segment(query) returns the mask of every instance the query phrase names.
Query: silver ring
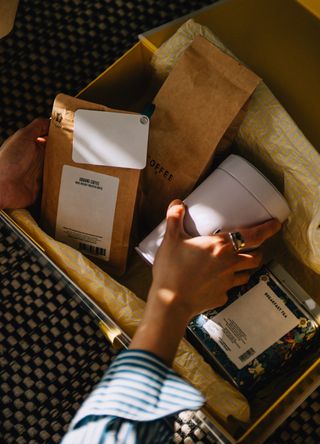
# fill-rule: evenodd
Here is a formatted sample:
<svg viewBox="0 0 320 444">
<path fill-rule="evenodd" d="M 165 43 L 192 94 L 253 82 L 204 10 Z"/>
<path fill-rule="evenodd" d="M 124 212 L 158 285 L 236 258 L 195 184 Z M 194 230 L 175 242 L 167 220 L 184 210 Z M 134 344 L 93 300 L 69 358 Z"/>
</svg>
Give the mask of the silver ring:
<svg viewBox="0 0 320 444">
<path fill-rule="evenodd" d="M 229 232 L 228 234 L 232 244 L 233 248 L 236 251 L 234 252 L 238 252 L 243 249 L 244 249 L 246 245 L 245 241 L 242 236 L 240 232 Z"/>
</svg>

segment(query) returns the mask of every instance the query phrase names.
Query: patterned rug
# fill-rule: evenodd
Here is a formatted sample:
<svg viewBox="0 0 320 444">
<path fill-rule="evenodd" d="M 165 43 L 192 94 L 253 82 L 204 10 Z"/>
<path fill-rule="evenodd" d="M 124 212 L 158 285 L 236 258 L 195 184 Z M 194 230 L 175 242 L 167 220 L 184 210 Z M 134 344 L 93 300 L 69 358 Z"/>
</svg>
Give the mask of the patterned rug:
<svg viewBox="0 0 320 444">
<path fill-rule="evenodd" d="M 0 338 L 4 353 L 1 368 L 1 387 L 2 413 L 1 438 L 3 443 L 34 444 L 59 442 L 81 402 L 99 380 L 112 359 L 112 352 L 93 318 L 51 268 L 34 254 L 23 247 L 17 237 L 2 224 L 0 230 L 0 255 L 1 329 Z M 46 0 L 20 0 L 15 26 L 11 34 L 0 41 L 0 86 L 1 90 L 0 141 L 37 116 L 49 116 L 54 97 L 60 92 L 75 95 L 134 43 L 140 33 L 211 3 L 213 1 L 189 0 L 162 1 L 150 0 L 125 1 L 121 0 L 61 0 L 57 2 Z M 320 442 L 320 390 L 311 395 L 269 440 L 269 444 L 285 443 L 290 444 L 296 443 L 315 444 Z M 188 411 L 180 415 L 175 425 L 174 442 L 187 444 L 215 442 L 206 429 L 198 425 Z"/>
<path fill-rule="evenodd" d="M 30 252 L 8 228 L 1 226 L 0 244 L 1 264 L 1 342 L 5 351 L 1 367 L 1 391 L 3 422 L 1 429 L 4 443 L 35 443 L 59 442 L 74 414 L 85 396 L 100 379 L 110 360 L 109 347 L 90 315 L 86 312 L 57 274 L 42 260 Z"/>
</svg>

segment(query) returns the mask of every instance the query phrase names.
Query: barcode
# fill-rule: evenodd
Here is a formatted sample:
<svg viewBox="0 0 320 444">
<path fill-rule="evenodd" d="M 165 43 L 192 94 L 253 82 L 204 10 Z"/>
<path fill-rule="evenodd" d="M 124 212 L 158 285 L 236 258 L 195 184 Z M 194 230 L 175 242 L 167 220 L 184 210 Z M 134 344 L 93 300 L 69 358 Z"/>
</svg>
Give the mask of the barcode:
<svg viewBox="0 0 320 444">
<path fill-rule="evenodd" d="M 250 358 L 255 352 L 256 351 L 252 348 L 249 348 L 248 350 L 241 355 L 240 354 L 239 359 L 242 363 L 243 362 Z"/>
<path fill-rule="evenodd" d="M 79 245 L 79 249 L 84 252 L 102 256 L 106 256 L 106 249 L 83 243 L 80 242 Z"/>
</svg>

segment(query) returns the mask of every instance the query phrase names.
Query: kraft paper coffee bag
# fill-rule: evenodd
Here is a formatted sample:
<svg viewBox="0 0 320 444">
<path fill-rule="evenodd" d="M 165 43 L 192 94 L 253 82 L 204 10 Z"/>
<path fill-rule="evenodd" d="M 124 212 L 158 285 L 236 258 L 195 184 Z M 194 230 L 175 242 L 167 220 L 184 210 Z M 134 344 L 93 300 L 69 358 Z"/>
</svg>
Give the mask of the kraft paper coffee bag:
<svg viewBox="0 0 320 444">
<path fill-rule="evenodd" d="M 207 40 L 198 36 L 181 56 L 154 99 L 155 110 L 151 118 L 148 151 L 147 166 L 142 175 L 142 189 L 141 210 L 143 222 L 147 224 L 149 231 L 163 219 L 168 205 L 172 199 L 179 198 L 183 199 L 191 192 L 199 179 L 211 166 L 215 155 L 226 149 L 235 137 L 239 126 L 244 116 L 245 106 L 260 80 L 253 72 L 221 51 Z"/>
<path fill-rule="evenodd" d="M 141 168 L 145 166 L 149 123 L 147 118 L 140 119 L 142 115 L 112 110 L 104 106 L 77 99 L 60 93 L 54 103 L 45 156 L 42 203 L 41 207 L 42 225 L 49 234 L 88 255 L 104 269 L 120 275 L 125 271 L 131 229 Z M 127 144 L 121 152 L 121 143 Z M 117 145 L 120 136 L 123 140 Z M 106 118 L 109 126 L 105 128 Z M 130 149 L 135 149 L 131 156 Z"/>
</svg>

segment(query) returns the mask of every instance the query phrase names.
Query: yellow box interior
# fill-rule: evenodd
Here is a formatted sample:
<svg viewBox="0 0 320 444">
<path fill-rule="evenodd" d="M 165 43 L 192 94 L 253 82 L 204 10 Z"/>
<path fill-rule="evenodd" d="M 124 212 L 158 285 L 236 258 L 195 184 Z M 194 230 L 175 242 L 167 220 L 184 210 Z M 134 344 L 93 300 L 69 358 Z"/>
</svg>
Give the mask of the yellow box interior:
<svg viewBox="0 0 320 444">
<path fill-rule="evenodd" d="M 292 0 L 258 0 L 228 0 L 204 9 L 193 15 L 196 21 L 209 27 L 237 56 L 262 77 L 315 147 L 320 147 L 320 136 L 319 115 L 320 83 L 318 79 L 320 63 L 315 42 L 320 41 L 320 22 L 299 4 Z M 146 94 L 149 88 L 149 61 L 154 50 L 173 34 L 186 18 L 182 18 L 151 33 L 147 33 L 133 48 L 80 93 L 81 98 L 120 108 L 141 111 L 147 99 Z M 279 415 L 279 411 L 290 404 L 290 397 L 295 398 L 295 393 L 301 391 L 302 383 L 319 371 L 320 361 L 316 357 L 311 365 L 301 371 L 296 380 L 280 394 L 276 400 L 262 413 L 242 436 L 232 437 L 227 429 L 212 418 L 217 428 L 233 442 L 253 441 L 261 435 L 261 430 L 271 417 Z M 138 292 L 140 287 L 134 285 L 134 275 L 137 269 L 134 265 L 128 272 L 128 277 L 121 281 Z"/>
<path fill-rule="evenodd" d="M 214 32 L 237 56 L 262 77 L 316 148 L 320 146 L 319 104 L 320 94 L 320 83 L 318 79 L 320 63 L 315 42 L 320 41 L 320 23 L 302 7 L 292 0 L 258 0 L 230 0 L 216 4 L 209 8 L 205 8 L 194 15 L 195 20 L 211 28 Z M 114 107 L 137 111 L 141 111 L 148 98 L 150 74 L 149 61 L 155 49 L 174 33 L 185 18 L 144 35 L 135 46 L 80 93 L 81 98 Z M 254 421 L 243 434 L 234 433 L 234 428 L 218 423 L 215 418 L 210 418 L 218 430 L 231 442 L 261 442 L 261 437 L 275 418 L 295 404 L 297 398 L 310 384 L 314 384 L 320 370 L 320 359 L 315 355 L 300 371 L 296 371 L 291 381 L 279 391 L 270 404 L 254 418 Z M 130 265 L 127 275 L 120 281 L 140 295 L 139 280 L 140 267 L 135 263 Z"/>
<path fill-rule="evenodd" d="M 209 27 L 221 40 L 232 51 L 255 72 L 260 75 L 289 113 L 312 144 L 320 151 L 320 131 L 319 118 L 320 84 L 319 80 L 320 70 L 319 44 L 320 38 L 320 20 L 301 5 L 309 6 L 315 13 L 320 10 L 320 2 L 316 0 L 284 0 L 225 0 L 204 9 L 193 15 L 196 21 Z M 169 26 L 159 29 L 146 37 L 157 48 L 176 31 L 183 20 L 178 20 Z"/>
</svg>

